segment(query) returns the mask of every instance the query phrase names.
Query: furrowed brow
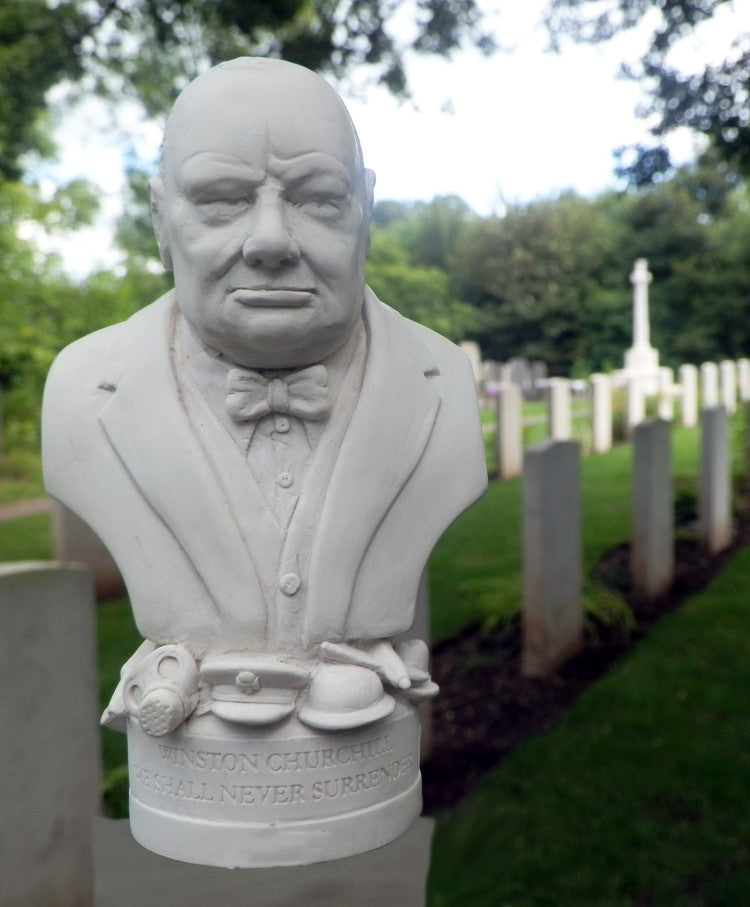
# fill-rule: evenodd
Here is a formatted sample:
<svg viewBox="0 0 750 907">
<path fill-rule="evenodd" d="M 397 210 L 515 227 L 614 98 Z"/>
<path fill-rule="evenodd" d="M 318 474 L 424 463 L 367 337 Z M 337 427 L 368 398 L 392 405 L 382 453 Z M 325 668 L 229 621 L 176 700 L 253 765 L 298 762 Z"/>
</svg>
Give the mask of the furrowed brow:
<svg viewBox="0 0 750 907">
<path fill-rule="evenodd" d="M 237 189 L 254 189 L 264 181 L 265 174 L 262 170 L 250 167 L 237 159 L 211 154 L 198 154 L 187 161 L 180 170 L 179 183 L 184 193 L 189 196 L 199 196 L 208 190 Z"/>
<path fill-rule="evenodd" d="M 351 189 L 351 177 L 348 170 L 340 161 L 329 155 L 319 152 L 313 152 L 289 159 L 280 159 L 273 156 L 269 162 L 269 170 L 274 176 L 282 179 L 285 183 L 290 184 L 299 182 L 323 175 L 333 177 L 341 181 L 347 189 Z"/>
</svg>

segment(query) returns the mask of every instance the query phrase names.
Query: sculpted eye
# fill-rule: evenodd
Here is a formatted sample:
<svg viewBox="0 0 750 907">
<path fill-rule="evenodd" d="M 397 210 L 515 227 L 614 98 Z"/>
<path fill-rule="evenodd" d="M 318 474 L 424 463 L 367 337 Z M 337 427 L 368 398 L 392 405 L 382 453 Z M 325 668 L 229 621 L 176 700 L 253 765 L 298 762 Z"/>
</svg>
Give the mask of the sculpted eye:
<svg viewBox="0 0 750 907">
<path fill-rule="evenodd" d="M 350 196 L 349 187 L 341 180 L 335 176 L 323 175 L 317 175 L 311 178 L 300 180 L 288 187 L 285 193 L 288 202 L 304 214 L 319 219 L 331 219 L 336 217 L 344 211 L 349 201 Z"/>
<path fill-rule="evenodd" d="M 329 197 L 316 197 L 303 201 L 304 205 L 320 212 L 338 212 L 343 206 L 344 200 L 339 198 Z"/>
<path fill-rule="evenodd" d="M 248 207 L 249 201 L 246 197 L 239 197 L 235 198 L 213 199 L 206 199 L 198 202 L 197 206 L 201 219 L 205 222 L 209 224 L 226 222 L 236 217 L 244 211 Z"/>
<path fill-rule="evenodd" d="M 335 194 L 299 194 L 289 199 L 292 205 L 305 214 L 320 219 L 331 219 L 337 217 L 345 208 L 347 201 L 347 196 Z"/>
</svg>

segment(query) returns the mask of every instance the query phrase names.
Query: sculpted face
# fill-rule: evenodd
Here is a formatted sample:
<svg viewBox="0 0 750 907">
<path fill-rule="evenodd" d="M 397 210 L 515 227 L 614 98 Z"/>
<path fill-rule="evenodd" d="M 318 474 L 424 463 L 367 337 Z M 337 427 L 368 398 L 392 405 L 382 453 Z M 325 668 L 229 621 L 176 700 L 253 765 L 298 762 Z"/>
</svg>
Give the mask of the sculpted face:
<svg viewBox="0 0 750 907">
<path fill-rule="evenodd" d="M 173 268 L 178 306 L 202 341 L 235 363 L 254 368 L 298 367 L 320 361 L 342 346 L 360 320 L 364 289 L 364 266 L 368 245 L 373 175 L 364 170 L 354 128 L 338 96 L 322 79 L 302 68 L 278 61 L 245 59 L 216 68 L 192 83 L 178 100 L 170 117 L 164 144 L 163 178 L 151 181 L 156 230 L 163 261 Z"/>
</svg>

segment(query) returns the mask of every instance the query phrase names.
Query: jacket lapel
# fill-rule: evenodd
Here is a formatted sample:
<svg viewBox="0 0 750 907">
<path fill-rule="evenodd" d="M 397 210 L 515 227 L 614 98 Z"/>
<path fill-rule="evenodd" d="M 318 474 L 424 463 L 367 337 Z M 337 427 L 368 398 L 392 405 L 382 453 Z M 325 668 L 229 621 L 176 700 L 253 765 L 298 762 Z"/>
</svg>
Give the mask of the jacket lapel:
<svg viewBox="0 0 750 907">
<path fill-rule="evenodd" d="M 159 518 L 166 524 L 202 578 L 218 611 L 250 624 L 255 632 L 264 634 L 266 618 L 262 595 L 250 552 L 235 514 L 235 503 L 217 474 L 198 434 L 193 431 L 172 365 L 170 349 L 173 344 L 175 308 L 173 293 L 154 303 L 156 324 L 148 331 L 137 332 L 137 341 L 126 357 L 129 366 L 118 379 L 109 402 L 100 414 L 100 421 L 110 442 L 133 481 Z"/>
<path fill-rule="evenodd" d="M 365 307 L 368 336 L 367 361 L 358 403 L 341 447 L 324 501 L 311 553 L 304 637 L 307 645 L 321 640 L 340 638 L 344 634 L 354 586 L 360 565 L 384 517 L 422 458 L 433 428 L 441 401 L 429 378 L 438 372 L 434 360 L 421 340 L 410 335 L 409 322 L 378 301 L 368 289 Z"/>
</svg>

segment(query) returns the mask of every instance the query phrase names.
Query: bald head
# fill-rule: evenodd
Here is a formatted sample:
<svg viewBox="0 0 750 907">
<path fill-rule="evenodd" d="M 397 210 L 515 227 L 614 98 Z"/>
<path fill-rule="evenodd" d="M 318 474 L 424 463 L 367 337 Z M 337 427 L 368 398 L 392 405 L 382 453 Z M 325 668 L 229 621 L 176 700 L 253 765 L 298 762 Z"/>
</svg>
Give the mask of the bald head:
<svg viewBox="0 0 750 907">
<path fill-rule="evenodd" d="M 272 129 L 279 144 L 315 150 L 332 134 L 341 145 L 349 147 L 352 172 L 363 178 L 364 166 L 358 135 L 348 112 L 340 97 L 324 79 L 306 68 L 277 59 L 244 57 L 222 63 L 203 74 L 190 83 L 178 97 L 168 118 L 163 138 L 160 171 L 163 178 L 173 169 L 173 158 L 179 159 L 182 147 L 210 149 L 217 136 L 225 136 L 229 132 L 240 131 L 239 142 L 263 141 Z"/>
<path fill-rule="evenodd" d="M 341 99 L 323 79 L 304 68 L 278 60 L 243 58 L 216 66 L 189 85 L 178 98 L 169 117 L 163 145 L 161 175 L 151 183 L 155 227 L 163 262 L 174 271 L 177 302 L 183 315 L 202 341 L 235 363 L 253 368 L 291 368 L 322 360 L 343 344 L 360 323 L 364 292 L 364 263 L 367 251 L 374 175 L 364 168 L 357 134 Z"/>
</svg>

